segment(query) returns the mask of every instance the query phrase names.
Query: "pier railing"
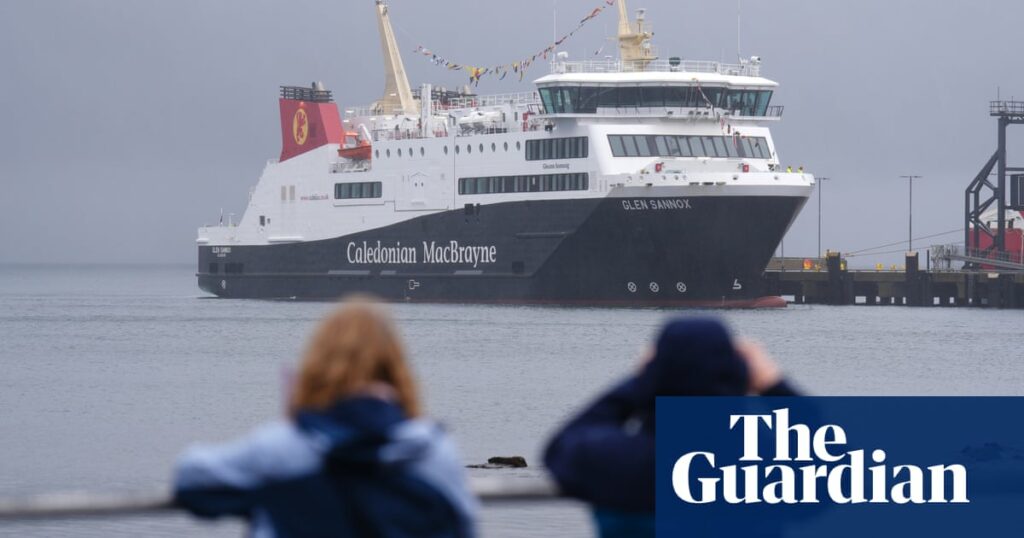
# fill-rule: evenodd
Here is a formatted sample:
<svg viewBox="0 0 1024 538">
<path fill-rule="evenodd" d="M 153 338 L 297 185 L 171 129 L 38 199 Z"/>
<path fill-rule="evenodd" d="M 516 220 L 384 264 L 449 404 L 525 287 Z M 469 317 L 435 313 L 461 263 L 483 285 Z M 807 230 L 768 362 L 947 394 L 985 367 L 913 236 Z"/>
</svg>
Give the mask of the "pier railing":
<svg viewBox="0 0 1024 538">
<path fill-rule="evenodd" d="M 34 496 L 18 499 L 0 499 L 0 521 L 47 520 L 75 518 L 110 518 L 167 514 L 180 509 L 173 502 L 170 493 L 158 492 L 149 494 L 115 495 L 80 492 L 69 492 Z M 559 498 L 558 489 L 549 479 L 537 477 L 509 477 L 488 476 L 484 477 L 469 477 L 469 487 L 484 505 L 528 501 L 549 501 Z"/>
<path fill-rule="evenodd" d="M 1019 271 L 1024 271 L 1024 248 L 1019 253 L 1011 252 L 999 252 L 991 249 L 965 248 L 957 243 L 948 245 L 936 245 L 931 247 L 934 259 L 945 261 L 955 261 L 971 263 L 983 267 L 987 266 Z"/>
</svg>

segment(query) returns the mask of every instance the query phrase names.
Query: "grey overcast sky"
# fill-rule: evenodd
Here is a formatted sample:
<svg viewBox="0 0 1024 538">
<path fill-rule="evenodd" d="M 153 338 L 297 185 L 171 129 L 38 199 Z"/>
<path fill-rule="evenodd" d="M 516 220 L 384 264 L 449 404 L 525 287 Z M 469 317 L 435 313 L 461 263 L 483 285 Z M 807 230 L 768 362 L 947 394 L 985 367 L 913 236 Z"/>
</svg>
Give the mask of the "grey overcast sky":
<svg viewBox="0 0 1024 538">
<path fill-rule="evenodd" d="M 384 82 L 372 0 L 2 0 L 0 12 L 0 262 L 193 262 L 196 226 L 217 221 L 220 210 L 240 215 L 266 160 L 279 153 L 277 86 L 323 80 L 343 106 L 367 104 L 379 97 Z M 763 56 L 766 75 L 782 84 L 774 103 L 786 105 L 786 116 L 773 132 L 783 161 L 835 179 L 824 186 L 824 246 L 849 251 L 906 239 L 907 184 L 897 177 L 908 173 L 926 176 L 915 185 L 915 236 L 961 228 L 964 188 L 995 149 L 995 124 L 987 115 L 988 101 L 998 95 L 1024 97 L 1024 66 L 1018 22 L 1024 20 L 1024 3 L 1019 0 L 745 0 L 743 7 L 743 54 Z M 552 8 L 556 5 L 560 30 L 564 32 L 604 0 L 391 0 L 392 12 L 411 81 L 456 86 L 465 81 L 411 53 L 421 44 L 454 61 L 482 65 L 508 63 L 545 47 L 552 34 Z M 630 0 L 630 9 L 647 7 L 661 55 L 700 59 L 736 59 L 736 1 L 711 0 Z M 616 29 L 614 11 L 599 17 L 563 47 L 573 56 L 592 55 Z M 812 255 L 816 248 L 817 204 L 813 198 L 786 240 L 786 255 Z M 526 82 L 484 80 L 480 94 L 527 90 Z M 1021 134 L 1010 139 L 1024 164 Z M 894 256 L 858 260 L 859 265 L 899 259 Z M 529 75 L 542 77 L 547 67 L 538 64 Z M 953 235 L 921 243 L 959 240 Z"/>
</svg>

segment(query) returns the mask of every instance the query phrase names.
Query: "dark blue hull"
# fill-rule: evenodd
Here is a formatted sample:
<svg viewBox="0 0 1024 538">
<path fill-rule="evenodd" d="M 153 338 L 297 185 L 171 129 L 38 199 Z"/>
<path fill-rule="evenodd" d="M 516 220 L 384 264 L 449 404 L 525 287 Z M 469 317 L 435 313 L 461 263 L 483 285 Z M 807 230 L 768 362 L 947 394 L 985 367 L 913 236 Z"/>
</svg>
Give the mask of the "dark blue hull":
<svg viewBox="0 0 1024 538">
<path fill-rule="evenodd" d="M 806 199 L 802 197 L 755 196 L 524 201 L 472 207 L 420 217 L 394 225 L 327 240 L 264 246 L 199 247 L 199 282 L 201 289 L 222 297 L 251 298 L 335 299 L 352 293 L 369 293 L 391 301 L 490 303 L 699 306 L 762 306 L 761 276 L 776 247 Z"/>
</svg>

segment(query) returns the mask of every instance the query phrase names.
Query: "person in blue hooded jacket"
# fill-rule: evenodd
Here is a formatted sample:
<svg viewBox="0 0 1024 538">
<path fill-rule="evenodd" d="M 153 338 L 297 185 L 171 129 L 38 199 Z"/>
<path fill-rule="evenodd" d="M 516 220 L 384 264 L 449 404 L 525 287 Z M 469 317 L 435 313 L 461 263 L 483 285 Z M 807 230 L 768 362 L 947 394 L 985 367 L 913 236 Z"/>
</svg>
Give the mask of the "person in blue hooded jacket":
<svg viewBox="0 0 1024 538">
<path fill-rule="evenodd" d="M 176 503 L 201 517 L 237 516 L 249 520 L 252 537 L 408 537 L 459 538 L 474 536 L 476 502 L 466 488 L 464 472 L 452 442 L 437 424 L 423 418 L 414 382 L 393 326 L 378 308 L 364 301 L 353 301 L 327 318 L 313 337 L 294 384 L 288 419 L 263 427 L 241 440 L 219 446 L 196 446 L 186 451 L 178 462 L 174 478 Z"/>
<path fill-rule="evenodd" d="M 603 538 L 640 538 L 655 536 L 655 397 L 660 396 L 741 396 L 754 394 L 769 396 L 797 396 L 796 392 L 783 380 L 776 364 L 759 345 L 746 341 L 734 341 L 725 327 L 718 321 L 707 319 L 682 319 L 668 323 L 658 337 L 653 355 L 636 375 L 625 380 L 600 397 L 554 435 L 545 452 L 545 463 L 564 495 L 583 500 L 591 504 L 599 535 Z"/>
</svg>

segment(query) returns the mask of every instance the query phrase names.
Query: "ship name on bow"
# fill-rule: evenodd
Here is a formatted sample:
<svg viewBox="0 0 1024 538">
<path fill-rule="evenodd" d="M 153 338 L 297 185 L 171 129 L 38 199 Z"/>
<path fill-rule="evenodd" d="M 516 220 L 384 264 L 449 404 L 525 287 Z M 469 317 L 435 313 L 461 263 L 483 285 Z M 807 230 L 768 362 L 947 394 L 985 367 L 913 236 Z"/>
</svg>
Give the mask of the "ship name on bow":
<svg viewBox="0 0 1024 538">
<path fill-rule="evenodd" d="M 688 210 L 692 209 L 690 199 L 631 199 L 629 200 L 622 200 L 622 206 L 625 211 L 648 211 L 671 210 Z"/>
</svg>

